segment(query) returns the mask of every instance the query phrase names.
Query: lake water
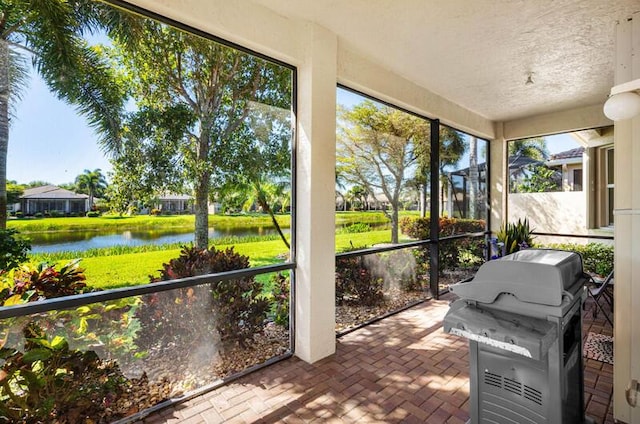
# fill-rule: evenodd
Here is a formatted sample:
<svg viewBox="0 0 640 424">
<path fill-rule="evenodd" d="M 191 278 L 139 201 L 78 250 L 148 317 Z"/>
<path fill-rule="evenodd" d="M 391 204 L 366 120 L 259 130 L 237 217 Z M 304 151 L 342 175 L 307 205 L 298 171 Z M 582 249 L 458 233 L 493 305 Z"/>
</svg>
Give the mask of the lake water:
<svg viewBox="0 0 640 424">
<path fill-rule="evenodd" d="M 93 248 L 102 248 L 114 246 L 136 246 L 150 244 L 183 243 L 187 244 L 194 241 L 194 234 L 193 229 L 175 229 L 171 230 L 123 231 L 108 233 L 99 233 L 88 231 L 28 234 L 31 241 L 33 253 L 50 253 L 60 251 L 81 251 Z M 271 227 L 231 228 L 212 228 L 208 230 L 210 239 L 232 236 L 242 237 L 247 236 L 260 236 L 277 234 L 276 230 Z M 288 233 L 290 229 L 283 229 L 283 232 Z"/>
</svg>

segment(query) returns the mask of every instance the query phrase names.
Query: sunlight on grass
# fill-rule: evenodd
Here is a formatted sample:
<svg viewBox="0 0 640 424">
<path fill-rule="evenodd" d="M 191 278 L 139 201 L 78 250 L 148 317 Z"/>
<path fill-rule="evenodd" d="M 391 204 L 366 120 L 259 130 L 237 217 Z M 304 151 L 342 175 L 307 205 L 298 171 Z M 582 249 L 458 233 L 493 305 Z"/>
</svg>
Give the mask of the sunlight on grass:
<svg viewBox="0 0 640 424">
<path fill-rule="evenodd" d="M 31 262 L 65 263 L 72 259 L 82 258 L 81 267 L 85 269 L 88 285 L 95 288 L 108 289 L 149 283 L 149 276 L 157 276 L 162 264 L 179 256 L 181 243 L 164 245 L 120 246 L 77 252 L 71 251 L 31 255 Z M 49 218 L 37 220 L 12 220 L 9 225 L 26 233 L 30 231 L 44 231 L 43 228 L 50 228 L 55 231 L 79 230 L 88 225 L 101 232 L 115 228 L 141 228 L 156 229 L 165 227 L 193 226 L 193 216 L 187 215 L 174 216 L 136 216 L 130 217 L 108 216 L 97 218 Z M 282 263 L 288 260 L 288 250 L 277 235 L 266 236 L 228 237 L 211 241 L 218 249 L 233 247 L 238 252 L 249 257 L 251 266 L 255 267 Z M 390 229 L 384 229 L 358 233 L 340 233 L 336 235 L 336 253 L 353 247 L 365 248 L 390 241 Z M 228 226 L 232 223 L 237 226 L 271 225 L 269 217 L 264 215 L 253 215 L 231 216 L 211 215 L 211 222 L 215 225 Z M 383 223 L 387 220 L 381 212 L 341 212 L 336 214 L 336 225 L 347 225 L 360 222 L 373 223 Z M 278 216 L 284 226 L 289 224 L 289 215 Z M 412 215 L 411 211 L 402 214 Z"/>
</svg>

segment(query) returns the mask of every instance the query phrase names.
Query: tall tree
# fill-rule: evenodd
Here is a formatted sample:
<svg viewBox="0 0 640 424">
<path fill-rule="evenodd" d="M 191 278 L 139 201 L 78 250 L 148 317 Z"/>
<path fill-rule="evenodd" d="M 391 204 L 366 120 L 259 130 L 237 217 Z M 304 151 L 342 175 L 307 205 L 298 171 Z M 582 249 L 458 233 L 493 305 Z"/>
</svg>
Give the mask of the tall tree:
<svg viewBox="0 0 640 424">
<path fill-rule="evenodd" d="M 545 160 L 549 158 L 549 151 L 544 137 L 537 137 L 533 138 L 510 141 L 508 145 L 508 151 L 510 159 L 513 157 L 525 157 L 537 160 Z"/>
<path fill-rule="evenodd" d="M 19 198 L 24 192 L 24 186 L 16 183 L 16 181 L 7 181 L 6 189 L 7 191 L 7 200 L 8 204 L 14 204 L 19 202 Z"/>
<path fill-rule="evenodd" d="M 9 143 L 9 125 L 10 111 L 14 109 L 26 82 L 27 59 L 30 59 L 51 90 L 64 100 L 77 106 L 79 112 L 89 118 L 89 123 L 115 140 L 120 126 L 117 121 L 122 105 L 122 96 L 118 86 L 110 83 L 114 79 L 111 69 L 102 61 L 96 51 L 82 39 L 82 33 L 103 27 L 105 21 L 98 19 L 98 11 L 105 7 L 88 0 L 2 0 L 0 4 L 0 228 L 5 228 L 7 200 L 6 179 L 7 155 Z"/>
<path fill-rule="evenodd" d="M 153 177 L 148 179 L 151 188 L 165 184 L 182 185 L 182 190 L 192 190 L 195 201 L 195 246 L 208 247 L 208 203 L 213 182 L 220 170 L 230 166 L 229 159 L 241 138 L 234 136 L 248 117 L 250 106 L 253 102 L 268 104 L 290 110 L 291 100 L 290 71 L 259 58 L 206 39 L 178 30 L 145 18 L 139 18 L 136 35 L 130 37 L 125 27 L 113 32 L 114 40 L 108 55 L 117 62 L 130 89 L 136 109 L 127 116 L 121 144 L 109 145 L 109 149 L 117 157 L 123 157 L 124 152 L 139 151 L 154 158 L 159 167 L 147 166 L 146 170 L 140 169 L 141 174 L 154 173 Z M 130 127 L 147 128 L 146 132 L 135 133 Z M 123 167 L 115 167 L 116 172 Z"/>
<path fill-rule="evenodd" d="M 533 167 L 549 158 L 549 152 L 545 137 L 536 137 L 534 138 L 522 139 L 509 142 L 508 147 L 509 160 L 508 164 L 509 174 L 509 183 L 510 191 L 515 192 L 519 183 L 525 178 L 531 167 Z"/>
<path fill-rule="evenodd" d="M 366 188 L 369 193 L 374 195 L 380 191 L 387 199 L 392 211 L 382 210 L 391 222 L 391 243 L 398 243 L 398 223 L 401 204 L 400 196 L 406 182 L 407 175 L 416 161 L 416 146 L 428 143 L 429 137 L 429 122 L 388 106 L 379 106 L 368 100 L 355 106 L 350 110 L 341 110 L 340 115 L 342 125 L 338 134 L 338 160 L 342 168 L 354 184 L 359 184 Z"/>
<path fill-rule="evenodd" d="M 447 126 L 440 125 L 439 138 L 440 142 L 439 151 L 440 161 L 438 166 L 442 178 L 445 174 L 444 169 L 448 166 L 456 165 L 466 150 L 466 146 L 463 135 L 459 132 Z M 431 149 L 429 140 L 424 144 L 419 145 L 416 152 L 417 156 L 417 164 L 413 181 L 419 193 L 420 215 L 426 218 L 427 206 L 427 196 L 429 187 L 430 175 L 430 165 Z M 444 190 L 448 180 L 443 177 L 442 182 Z"/>
<path fill-rule="evenodd" d="M 105 177 L 102 173 L 101 169 L 96 169 L 92 171 L 85 169 L 84 172 L 76 177 L 75 182 L 76 187 L 79 192 L 89 195 L 89 207 L 92 208 L 94 204 L 94 198 L 96 195 L 103 196 L 107 188 L 107 182 Z"/>
<path fill-rule="evenodd" d="M 347 212 L 347 200 L 344 192 L 346 188 L 346 182 L 342 174 L 342 171 L 339 166 L 336 166 L 335 173 L 335 188 L 336 196 L 340 197 L 342 201 L 342 210 Z"/>
<path fill-rule="evenodd" d="M 233 135 L 235 148 L 228 151 L 226 157 L 226 165 L 220 165 L 214 182 L 218 187 L 217 191 L 220 196 L 243 194 L 244 200 L 242 208 L 248 210 L 255 206 L 271 217 L 272 223 L 287 248 L 291 248 L 275 216 L 277 206 L 283 213 L 289 203 L 291 174 L 291 115 L 289 110 L 253 103 L 241 128 Z"/>
</svg>

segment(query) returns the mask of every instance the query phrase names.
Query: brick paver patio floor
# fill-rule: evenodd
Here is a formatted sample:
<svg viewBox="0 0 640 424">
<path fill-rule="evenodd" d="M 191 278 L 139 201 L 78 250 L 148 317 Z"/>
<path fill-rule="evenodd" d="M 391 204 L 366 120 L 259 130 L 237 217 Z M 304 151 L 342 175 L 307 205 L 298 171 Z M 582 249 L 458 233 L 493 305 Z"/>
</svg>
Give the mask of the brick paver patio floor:
<svg viewBox="0 0 640 424">
<path fill-rule="evenodd" d="M 468 419 L 468 348 L 466 340 L 442 333 L 442 320 L 448 309 L 449 300 L 429 301 L 337 339 L 336 354 L 312 365 L 295 358 L 286 360 L 249 375 L 231 384 L 146 418 L 144 423 L 367 423 L 465 423 Z M 613 423 L 611 404 L 613 366 L 585 358 L 585 399 L 587 415 L 595 419 L 596 423 Z M 613 329 L 601 318 L 593 320 L 589 309 L 585 311 L 584 335 L 589 331 L 610 335 Z"/>
</svg>

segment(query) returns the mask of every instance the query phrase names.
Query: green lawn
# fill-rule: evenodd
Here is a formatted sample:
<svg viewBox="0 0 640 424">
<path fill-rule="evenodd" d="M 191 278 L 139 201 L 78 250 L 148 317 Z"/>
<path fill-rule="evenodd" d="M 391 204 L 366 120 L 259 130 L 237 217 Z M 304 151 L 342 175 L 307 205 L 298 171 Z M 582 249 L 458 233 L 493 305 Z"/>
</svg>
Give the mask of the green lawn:
<svg viewBox="0 0 640 424">
<path fill-rule="evenodd" d="M 162 264 L 179 255 L 180 249 L 174 245 L 156 250 L 156 246 L 149 246 L 146 252 L 144 247 L 101 249 L 87 251 L 81 263 L 90 286 L 106 289 L 147 283 L 150 275 L 157 276 Z M 17 229 L 23 233 L 66 231 L 82 231 L 91 230 L 98 231 L 173 228 L 194 228 L 194 215 L 176 215 L 174 216 L 133 216 L 129 217 L 107 216 L 92 218 L 82 217 L 9 220 L 8 227 Z M 283 262 L 287 249 L 279 238 L 269 237 L 269 239 L 261 240 L 250 239 L 246 241 L 221 240 L 220 243 L 232 243 L 237 252 L 249 256 L 252 266 L 261 266 Z M 343 251 L 351 247 L 369 247 L 375 244 L 390 242 L 390 229 L 357 233 L 336 235 L 336 252 Z M 210 226 L 234 227 L 271 226 L 270 216 L 261 214 L 232 216 L 224 215 L 210 215 Z M 345 225 L 359 222 L 368 223 L 383 223 L 388 221 L 382 212 L 336 212 L 336 224 Z M 280 224 L 286 228 L 290 223 L 290 215 L 282 215 L 277 217 Z M 35 255 L 33 261 L 48 260 L 44 255 Z M 57 263 L 68 262 L 67 256 L 54 256 L 50 260 L 66 257 Z M 403 216 L 417 214 L 413 212 L 401 212 Z M 232 245 L 215 245 L 219 248 L 225 248 Z"/>
<path fill-rule="evenodd" d="M 77 217 L 22 219 L 10 219 L 7 223 L 7 228 L 14 228 L 23 233 L 62 231 L 97 231 L 132 230 L 182 228 L 193 228 L 195 224 L 194 215 L 187 215 L 151 216 L 147 215 L 127 216 L 106 215 L 99 217 Z M 209 226 L 238 227 L 271 226 L 271 218 L 267 215 L 262 214 L 232 215 L 209 215 Z M 288 227 L 290 223 L 290 215 L 278 215 L 277 219 L 280 225 Z"/>
<path fill-rule="evenodd" d="M 194 215 L 183 215 L 155 216 L 145 215 L 127 216 L 106 215 L 94 218 L 84 217 L 38 218 L 10 219 L 7 223 L 7 228 L 14 228 L 23 233 L 48 232 L 59 231 L 63 232 L 72 231 L 97 231 L 132 230 L 182 228 L 193 228 L 195 222 Z M 265 214 L 241 214 L 237 215 L 209 215 L 209 226 L 232 227 L 271 226 L 271 218 Z M 384 223 L 389 221 L 381 211 L 355 212 L 336 212 L 336 225 L 346 225 L 354 223 Z M 277 215 L 276 218 L 281 226 L 290 227 L 290 215 Z M 417 211 L 401 211 L 399 216 L 417 216 Z"/>
<path fill-rule="evenodd" d="M 141 284 L 149 282 L 149 275 L 157 276 L 162 264 L 180 255 L 179 248 L 170 250 L 123 254 L 119 255 L 89 257 L 82 260 L 81 265 L 85 270 L 88 285 L 104 289 Z M 234 247 L 237 252 L 250 257 L 252 266 L 263 266 L 282 262 L 287 250 L 281 240 L 264 241 L 236 244 Z M 336 251 L 343 251 L 352 245 L 359 247 L 388 242 L 390 235 L 389 229 L 364 233 L 350 234 L 340 234 L 336 236 Z M 215 247 L 223 249 L 230 246 L 222 245 Z"/>
</svg>

